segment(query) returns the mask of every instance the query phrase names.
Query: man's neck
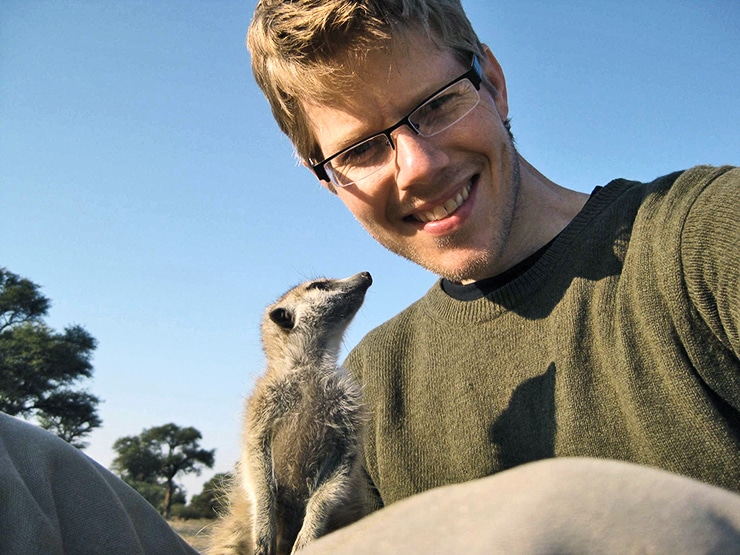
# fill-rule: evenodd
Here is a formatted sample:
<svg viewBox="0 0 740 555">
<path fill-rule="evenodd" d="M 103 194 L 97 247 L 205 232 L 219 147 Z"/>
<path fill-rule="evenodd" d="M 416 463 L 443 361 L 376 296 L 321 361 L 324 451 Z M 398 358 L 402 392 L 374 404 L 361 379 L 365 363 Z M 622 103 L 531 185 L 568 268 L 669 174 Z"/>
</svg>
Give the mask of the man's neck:
<svg viewBox="0 0 740 555">
<path fill-rule="evenodd" d="M 547 178 L 522 157 L 518 154 L 521 179 L 516 211 L 509 236 L 506 242 L 506 247 L 488 273 L 475 278 L 461 281 L 463 285 L 500 275 L 527 259 L 552 241 L 573 219 L 582 209 L 590 195 L 565 188 Z"/>
</svg>

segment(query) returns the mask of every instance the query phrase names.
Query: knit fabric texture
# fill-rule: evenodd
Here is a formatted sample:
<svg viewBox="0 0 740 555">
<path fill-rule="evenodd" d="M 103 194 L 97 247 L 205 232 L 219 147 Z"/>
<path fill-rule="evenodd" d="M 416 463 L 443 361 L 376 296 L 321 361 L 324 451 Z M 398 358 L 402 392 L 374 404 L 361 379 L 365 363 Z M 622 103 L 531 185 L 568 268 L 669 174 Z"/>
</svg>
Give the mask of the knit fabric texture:
<svg viewBox="0 0 740 555">
<path fill-rule="evenodd" d="M 371 415 L 366 438 L 366 467 L 385 505 L 434 487 L 471 480 L 539 459 L 580 456 L 616 459 L 656 467 L 740 492 L 740 191 L 740 168 L 703 166 L 665 176 L 646 184 L 619 179 L 600 189 L 530 270 L 480 300 L 460 301 L 447 296 L 438 281 L 426 295 L 392 319 L 369 333 L 349 355 L 346 366 L 360 380 Z"/>
</svg>

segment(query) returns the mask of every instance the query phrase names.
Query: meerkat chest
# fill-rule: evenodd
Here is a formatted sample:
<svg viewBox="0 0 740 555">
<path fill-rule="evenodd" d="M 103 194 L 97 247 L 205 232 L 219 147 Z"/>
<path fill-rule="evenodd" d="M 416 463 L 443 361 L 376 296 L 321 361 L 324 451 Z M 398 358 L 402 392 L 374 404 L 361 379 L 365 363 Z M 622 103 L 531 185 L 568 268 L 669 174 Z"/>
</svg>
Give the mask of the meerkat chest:
<svg viewBox="0 0 740 555">
<path fill-rule="evenodd" d="M 360 424 L 359 399 L 351 384 L 335 376 L 311 376 L 310 378 L 288 380 L 281 384 L 276 383 L 273 392 L 273 402 L 280 404 L 280 413 L 273 423 L 271 438 L 271 446 L 274 472 L 281 483 L 299 488 L 305 483 L 306 476 L 315 473 L 332 454 L 348 448 L 348 443 L 352 443 Z"/>
<path fill-rule="evenodd" d="M 333 374 L 320 375 L 306 372 L 302 374 L 295 374 L 276 381 L 270 389 L 270 402 L 276 410 L 275 432 L 282 431 L 292 435 L 297 434 L 296 427 L 311 429 L 314 425 L 335 426 L 351 412 L 354 406 L 359 404 L 359 399 L 351 384 L 345 379 Z"/>
</svg>

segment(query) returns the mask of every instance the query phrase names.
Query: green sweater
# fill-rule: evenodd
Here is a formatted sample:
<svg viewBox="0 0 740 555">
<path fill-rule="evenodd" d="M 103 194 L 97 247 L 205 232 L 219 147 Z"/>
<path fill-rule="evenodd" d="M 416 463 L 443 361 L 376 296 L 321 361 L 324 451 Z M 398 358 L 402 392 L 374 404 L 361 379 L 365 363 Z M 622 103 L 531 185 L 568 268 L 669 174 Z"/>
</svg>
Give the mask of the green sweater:
<svg viewBox="0 0 740 555">
<path fill-rule="evenodd" d="M 369 333 L 351 353 L 346 365 L 362 382 L 371 414 L 366 442 L 366 468 L 386 505 L 429 488 L 481 477 L 542 458 L 582 456 L 618 459 L 666 469 L 740 492 L 740 169 L 699 167 L 645 184 L 619 179 L 600 189 L 531 269 L 480 300 L 460 301 L 447 296 L 438 282 L 426 295 L 392 319 Z"/>
</svg>

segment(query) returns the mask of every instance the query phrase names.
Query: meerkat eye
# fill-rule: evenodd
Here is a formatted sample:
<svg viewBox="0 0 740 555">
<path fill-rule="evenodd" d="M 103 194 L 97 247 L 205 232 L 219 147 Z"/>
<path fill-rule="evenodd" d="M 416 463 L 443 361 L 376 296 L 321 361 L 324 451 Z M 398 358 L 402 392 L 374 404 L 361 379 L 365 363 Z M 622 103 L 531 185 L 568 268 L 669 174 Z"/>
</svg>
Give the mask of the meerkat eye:
<svg viewBox="0 0 740 555">
<path fill-rule="evenodd" d="M 323 291 L 330 290 L 330 284 L 328 281 L 324 280 L 319 280 L 311 283 L 307 286 L 307 290 L 317 289 Z"/>
</svg>

